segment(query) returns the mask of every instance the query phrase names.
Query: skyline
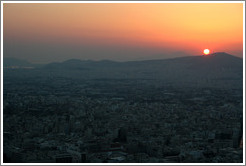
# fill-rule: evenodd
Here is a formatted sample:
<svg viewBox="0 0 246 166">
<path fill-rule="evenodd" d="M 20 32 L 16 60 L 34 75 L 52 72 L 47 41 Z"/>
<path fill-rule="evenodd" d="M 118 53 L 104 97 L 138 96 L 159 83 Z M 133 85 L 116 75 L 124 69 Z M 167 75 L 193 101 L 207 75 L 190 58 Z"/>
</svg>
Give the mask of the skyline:
<svg viewBox="0 0 246 166">
<path fill-rule="evenodd" d="M 242 58 L 243 50 L 243 3 L 140 3 L 130 3 L 90 4 L 92 3 L 61 4 L 57 3 L 53 4 L 48 3 L 36 4 L 28 3 L 23 4 L 5 3 L 3 6 L 3 34 L 4 47 L 3 49 L 4 57 L 11 57 L 25 59 L 33 63 L 46 63 L 54 61 L 63 61 L 68 59 L 95 60 L 100 60 L 107 59 L 117 61 L 160 59 L 193 55 L 201 55 L 204 49 L 208 48 L 212 52 L 225 52 Z"/>
</svg>

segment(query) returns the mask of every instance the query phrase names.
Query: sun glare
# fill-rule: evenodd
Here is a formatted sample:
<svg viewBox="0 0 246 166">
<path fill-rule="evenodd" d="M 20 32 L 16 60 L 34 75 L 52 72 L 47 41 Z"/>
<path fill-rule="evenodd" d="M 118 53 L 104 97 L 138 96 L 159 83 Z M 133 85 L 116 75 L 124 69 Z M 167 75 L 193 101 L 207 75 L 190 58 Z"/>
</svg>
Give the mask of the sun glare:
<svg viewBox="0 0 246 166">
<path fill-rule="evenodd" d="M 208 49 L 204 49 L 203 53 L 206 55 L 208 55 L 210 52 L 210 50 Z"/>
</svg>

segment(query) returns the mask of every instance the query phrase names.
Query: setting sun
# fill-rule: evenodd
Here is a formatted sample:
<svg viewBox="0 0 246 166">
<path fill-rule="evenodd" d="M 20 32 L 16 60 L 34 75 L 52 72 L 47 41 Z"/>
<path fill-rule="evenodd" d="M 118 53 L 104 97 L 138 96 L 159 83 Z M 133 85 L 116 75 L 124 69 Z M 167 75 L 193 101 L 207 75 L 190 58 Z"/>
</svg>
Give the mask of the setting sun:
<svg viewBox="0 0 246 166">
<path fill-rule="evenodd" d="M 210 52 L 210 50 L 208 49 L 204 49 L 203 53 L 206 55 L 208 55 Z"/>
<path fill-rule="evenodd" d="M 17 57 L 21 56 L 34 62 L 40 63 L 41 60 L 44 63 L 53 61 L 50 55 L 57 55 L 55 60 L 62 61 L 70 58 L 89 59 L 97 60 L 106 59 L 123 61 L 145 59 L 176 57 L 175 52 L 182 52 L 188 55 L 207 55 L 211 54 L 211 50 L 222 50 L 237 56 L 242 57 L 243 43 L 243 3 L 65 3 L 20 3 L 4 3 L 3 8 L 3 28 L 5 48 L 4 52 L 8 52 L 6 56 Z M 22 49 L 24 45 L 30 45 L 30 47 L 36 49 Z M 203 53 L 204 49 L 210 49 L 209 54 Z M 50 49 L 43 53 L 48 45 Z"/>
</svg>

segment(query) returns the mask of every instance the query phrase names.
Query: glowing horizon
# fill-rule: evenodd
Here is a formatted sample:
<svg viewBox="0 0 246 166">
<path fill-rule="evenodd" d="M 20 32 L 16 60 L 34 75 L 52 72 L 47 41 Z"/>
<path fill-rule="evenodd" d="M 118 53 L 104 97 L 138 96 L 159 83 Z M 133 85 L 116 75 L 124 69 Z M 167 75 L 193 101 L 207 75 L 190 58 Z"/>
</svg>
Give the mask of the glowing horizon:
<svg viewBox="0 0 246 166">
<path fill-rule="evenodd" d="M 81 3 L 75 4 L 43 3 L 39 4 L 35 3 L 4 3 L 3 8 L 4 57 L 17 57 L 19 56 L 32 61 L 54 61 L 54 59 L 60 60 L 72 58 L 89 59 L 110 59 L 115 60 L 153 58 L 158 54 L 160 58 L 166 58 L 165 54 L 171 56 L 176 52 L 182 52 L 188 55 L 200 55 L 205 48 L 209 48 L 213 52 L 221 51 L 242 57 L 243 47 L 243 3 L 152 3 L 122 3 L 99 4 Z"/>
</svg>

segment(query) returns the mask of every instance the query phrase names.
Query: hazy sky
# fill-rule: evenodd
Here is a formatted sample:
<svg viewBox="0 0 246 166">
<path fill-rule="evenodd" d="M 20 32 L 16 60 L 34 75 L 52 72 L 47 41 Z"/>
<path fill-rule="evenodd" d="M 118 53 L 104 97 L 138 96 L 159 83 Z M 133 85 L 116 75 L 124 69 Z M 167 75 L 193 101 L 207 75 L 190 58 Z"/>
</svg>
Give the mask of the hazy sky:
<svg viewBox="0 0 246 166">
<path fill-rule="evenodd" d="M 99 60 L 104 59 L 108 59 L 120 61 L 130 60 L 159 59 L 179 56 L 196 55 L 202 54 L 203 49 L 208 48 L 213 52 L 223 51 L 238 56 L 242 57 L 243 51 L 243 3 L 166 3 L 150 4 L 146 3 L 124 4 L 120 3 L 102 4 L 87 4 L 83 3 L 73 4 L 37 4 L 5 3 L 3 6 L 3 33 L 4 57 L 15 57 L 29 60 L 30 62 L 43 63 L 54 61 L 61 61 L 73 58 Z"/>
</svg>

